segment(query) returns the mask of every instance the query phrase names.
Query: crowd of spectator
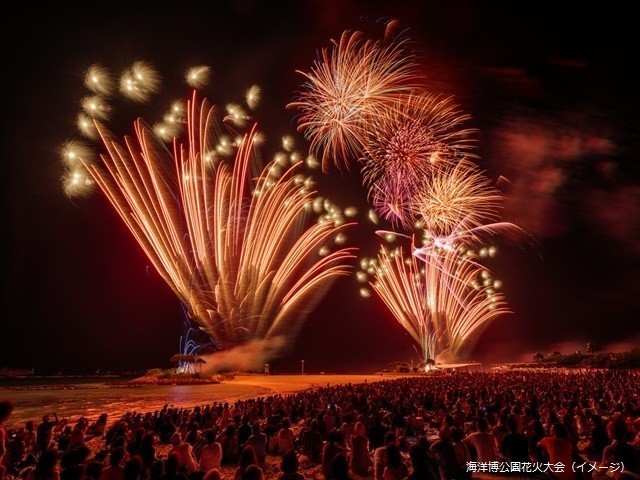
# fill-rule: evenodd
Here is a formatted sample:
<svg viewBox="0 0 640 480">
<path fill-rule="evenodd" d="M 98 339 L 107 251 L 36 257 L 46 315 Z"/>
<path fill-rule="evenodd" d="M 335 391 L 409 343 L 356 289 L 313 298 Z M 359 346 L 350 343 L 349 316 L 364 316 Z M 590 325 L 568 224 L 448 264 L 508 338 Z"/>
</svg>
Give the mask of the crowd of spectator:
<svg viewBox="0 0 640 480">
<path fill-rule="evenodd" d="M 366 383 L 328 386 L 287 395 L 274 395 L 227 403 L 215 402 L 186 409 L 167 406 L 159 410 L 146 412 L 134 410 L 112 420 L 107 412 L 92 420 L 82 417 L 72 423 L 51 413 L 11 430 L 2 427 L 13 406 L 9 400 L 0 401 L 0 480 L 301 480 L 313 478 L 332 480 L 370 478 L 376 480 L 463 480 L 491 475 L 522 478 L 586 479 L 591 478 L 640 479 L 640 372 L 635 370 L 583 370 L 578 372 L 546 371 L 472 372 L 426 374 Z"/>
</svg>

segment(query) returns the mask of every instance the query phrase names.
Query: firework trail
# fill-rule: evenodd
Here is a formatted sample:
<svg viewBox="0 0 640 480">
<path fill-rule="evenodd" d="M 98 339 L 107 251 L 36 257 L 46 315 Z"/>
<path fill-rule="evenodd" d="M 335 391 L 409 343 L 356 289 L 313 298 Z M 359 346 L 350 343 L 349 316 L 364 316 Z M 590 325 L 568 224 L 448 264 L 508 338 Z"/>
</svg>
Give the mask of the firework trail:
<svg viewBox="0 0 640 480">
<path fill-rule="evenodd" d="M 430 179 L 434 171 L 438 171 L 465 158 L 475 157 L 472 151 L 475 146 L 475 130 L 460 127 L 471 117 L 462 113 L 451 99 L 427 93 L 413 93 L 401 97 L 389 110 L 389 114 L 376 117 L 370 124 L 364 149 L 363 183 L 368 190 L 368 195 L 381 217 L 389 221 L 395 226 L 410 228 L 413 223 L 413 213 L 411 209 L 416 194 L 421 191 L 423 184 Z"/>
<path fill-rule="evenodd" d="M 368 39 L 360 32 L 344 32 L 338 41 L 334 41 L 331 49 L 323 49 L 309 72 L 300 72 L 307 79 L 292 103 L 287 107 L 298 110 L 298 128 L 310 142 L 310 151 L 321 158 L 323 170 L 328 171 L 330 164 L 349 167 L 350 162 L 360 159 L 367 134 L 368 124 L 380 116 L 385 116 L 401 95 L 412 91 L 419 87 L 416 61 L 408 52 L 408 41 L 400 37 L 377 40 Z M 394 25 L 392 21 L 387 27 L 388 38 Z"/>
</svg>

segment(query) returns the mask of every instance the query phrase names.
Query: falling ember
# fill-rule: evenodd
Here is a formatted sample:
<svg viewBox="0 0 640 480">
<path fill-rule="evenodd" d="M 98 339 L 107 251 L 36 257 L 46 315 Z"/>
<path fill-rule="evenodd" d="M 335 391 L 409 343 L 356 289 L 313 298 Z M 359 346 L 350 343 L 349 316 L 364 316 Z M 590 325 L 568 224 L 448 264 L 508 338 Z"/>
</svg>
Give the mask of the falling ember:
<svg viewBox="0 0 640 480">
<path fill-rule="evenodd" d="M 95 119 L 104 120 L 108 118 L 110 114 L 111 109 L 104 98 L 98 95 L 89 97 L 85 97 L 82 101 L 82 107 L 86 114 Z"/>
</svg>

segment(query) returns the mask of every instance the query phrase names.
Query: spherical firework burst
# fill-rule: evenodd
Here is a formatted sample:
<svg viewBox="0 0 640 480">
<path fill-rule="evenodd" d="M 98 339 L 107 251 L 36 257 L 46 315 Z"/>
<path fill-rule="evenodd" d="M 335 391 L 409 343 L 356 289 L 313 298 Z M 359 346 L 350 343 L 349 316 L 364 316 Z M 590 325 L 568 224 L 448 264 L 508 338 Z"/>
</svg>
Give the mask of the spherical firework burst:
<svg viewBox="0 0 640 480">
<path fill-rule="evenodd" d="M 389 110 L 387 115 L 375 117 L 369 127 L 364 152 L 363 182 L 374 205 L 382 217 L 398 226 L 409 227 L 414 223 L 411 208 L 414 197 L 431 175 L 433 170 L 458 161 L 462 158 L 474 156 L 472 152 L 475 141 L 475 130 L 461 127 L 470 117 L 462 113 L 451 99 L 425 93 L 413 93 L 401 97 Z"/>
<path fill-rule="evenodd" d="M 320 53 L 320 59 L 315 62 L 309 73 L 301 72 L 306 78 L 303 88 L 288 107 L 299 111 L 298 128 L 310 142 L 311 151 L 322 159 L 323 170 L 327 170 L 331 162 L 338 166 L 349 166 L 349 162 L 360 159 L 367 134 L 368 124 L 377 117 L 387 115 L 389 108 L 401 94 L 411 91 L 418 87 L 417 63 L 414 57 L 407 52 L 407 42 L 403 39 L 395 39 L 388 41 L 366 39 L 361 32 L 344 32 L 339 41 L 334 41 L 331 50 L 323 49 Z"/>
<path fill-rule="evenodd" d="M 471 161 L 464 159 L 456 163 L 445 165 L 441 168 L 435 169 L 429 177 L 424 179 L 421 186 L 414 195 L 414 201 L 411 206 L 416 215 L 423 223 L 425 230 L 436 236 L 448 236 L 458 228 L 466 231 L 488 223 L 493 223 L 500 219 L 500 211 L 503 205 L 504 195 L 493 186 L 491 180 Z"/>
</svg>

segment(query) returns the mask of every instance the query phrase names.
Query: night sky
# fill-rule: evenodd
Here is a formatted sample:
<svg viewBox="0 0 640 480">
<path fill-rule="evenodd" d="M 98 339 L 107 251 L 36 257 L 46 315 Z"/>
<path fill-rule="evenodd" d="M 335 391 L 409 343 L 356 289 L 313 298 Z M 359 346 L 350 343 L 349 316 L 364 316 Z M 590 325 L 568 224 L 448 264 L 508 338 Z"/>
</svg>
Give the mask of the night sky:
<svg viewBox="0 0 640 480">
<path fill-rule="evenodd" d="M 514 313 L 496 320 L 483 334 L 470 359 L 484 362 L 530 360 L 532 352 L 573 351 L 592 341 L 612 350 L 640 345 L 640 190 L 637 53 L 633 50 L 634 14 L 616 3 L 552 2 L 506 3 L 499 8 L 469 1 L 305 1 L 263 2 L 247 0 L 207 2 L 211 6 L 130 2 L 121 7 L 107 3 L 52 11 L 36 11 L 23 4 L 6 21 L 16 28 L 3 29 L 4 128 L 2 138 L 2 212 L 6 235 L 2 249 L 3 290 L 0 368 L 33 368 L 42 373 L 136 370 L 168 366 L 182 332 L 182 312 L 176 297 L 150 266 L 140 248 L 102 195 L 70 200 L 62 193 L 59 148 L 68 138 L 77 137 L 74 124 L 85 90 L 82 82 L 86 68 L 97 61 L 117 73 L 139 59 L 152 63 L 163 75 L 160 111 L 189 90 L 180 81 L 187 67 L 204 64 L 212 66 L 211 101 L 216 102 L 241 101 L 246 88 L 255 83 L 262 87 L 264 98 L 256 117 L 269 139 L 293 133 L 304 152 L 304 139 L 295 131 L 294 112 L 284 109 L 304 79 L 296 70 L 309 71 L 317 51 L 346 30 L 375 30 L 384 19 L 397 18 L 419 51 L 432 90 L 452 96 L 480 131 L 479 163 L 492 179 L 502 175 L 512 182 L 504 217 L 528 230 L 537 240 L 538 248 L 499 243 L 500 254 L 492 265 L 494 276 L 503 280 L 507 300 Z M 338 280 L 304 325 L 292 349 L 272 363 L 272 371 L 297 372 L 302 358 L 307 372 L 371 372 L 391 361 L 417 359 L 412 341 L 377 298 L 361 299 L 354 275 Z M 357 171 L 329 171 L 320 184 L 341 202 L 367 207 Z M 374 255 L 378 241 L 365 224 L 351 238 L 363 254 Z M 125 110 L 121 133 L 132 133 L 132 116 Z M 278 147 L 267 141 L 264 156 Z"/>
</svg>

